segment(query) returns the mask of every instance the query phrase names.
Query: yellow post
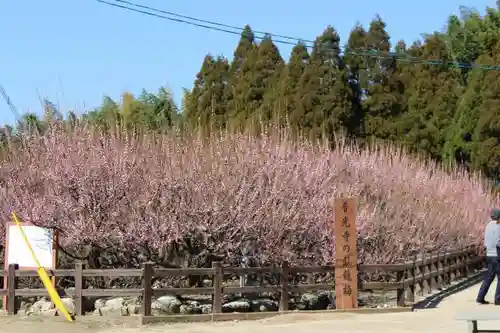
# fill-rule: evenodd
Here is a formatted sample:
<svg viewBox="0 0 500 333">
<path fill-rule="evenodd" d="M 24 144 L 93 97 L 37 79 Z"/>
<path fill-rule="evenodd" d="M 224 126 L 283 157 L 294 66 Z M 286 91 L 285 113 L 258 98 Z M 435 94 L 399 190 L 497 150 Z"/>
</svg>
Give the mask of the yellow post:
<svg viewBox="0 0 500 333">
<path fill-rule="evenodd" d="M 41 279 L 44 285 L 48 292 L 50 298 L 57 308 L 65 317 L 68 321 L 73 322 L 73 319 L 64 305 L 56 290 L 52 284 L 50 278 L 44 268 L 40 266 L 40 263 L 37 258 L 34 251 L 31 246 L 28 239 L 21 226 L 21 223 L 14 212 L 12 212 L 12 217 L 14 221 L 18 227 L 23 238 L 37 266 L 37 272 Z"/>
</svg>

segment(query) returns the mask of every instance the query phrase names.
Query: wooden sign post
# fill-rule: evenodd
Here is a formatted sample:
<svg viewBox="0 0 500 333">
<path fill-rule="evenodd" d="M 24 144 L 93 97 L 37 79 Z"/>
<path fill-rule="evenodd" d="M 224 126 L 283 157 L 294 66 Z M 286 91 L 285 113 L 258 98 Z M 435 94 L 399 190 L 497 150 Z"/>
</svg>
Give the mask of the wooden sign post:
<svg viewBox="0 0 500 333">
<path fill-rule="evenodd" d="M 348 309 L 357 308 L 358 285 L 357 270 L 357 254 L 356 243 L 357 239 L 356 222 L 356 199 L 352 198 L 341 199 L 335 199 L 335 220 L 334 224 L 336 249 L 335 268 L 335 282 L 336 304 L 336 309 Z"/>
</svg>

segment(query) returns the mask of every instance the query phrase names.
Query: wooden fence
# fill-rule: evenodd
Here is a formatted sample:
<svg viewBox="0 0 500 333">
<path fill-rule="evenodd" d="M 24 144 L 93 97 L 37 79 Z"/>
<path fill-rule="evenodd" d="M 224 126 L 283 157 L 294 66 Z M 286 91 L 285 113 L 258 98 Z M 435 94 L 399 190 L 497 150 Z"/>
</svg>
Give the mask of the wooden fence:
<svg viewBox="0 0 500 333">
<path fill-rule="evenodd" d="M 76 287 L 63 291 L 68 296 L 73 297 L 75 304 L 75 315 L 83 315 L 83 297 L 111 297 L 142 296 L 142 315 L 151 316 L 151 306 L 153 298 L 165 295 L 208 294 L 212 295 L 213 305 L 213 313 L 222 313 L 222 294 L 280 292 L 279 311 L 288 311 L 289 293 L 296 292 L 306 292 L 318 290 L 333 290 L 333 283 L 321 284 L 289 284 L 291 274 L 334 273 L 334 266 L 320 266 L 294 267 L 285 262 L 280 266 L 242 268 L 238 267 L 225 267 L 216 261 L 211 268 L 197 268 L 173 269 L 155 268 L 152 263 L 144 263 L 142 269 L 83 269 L 83 264 L 76 264 L 75 269 L 64 269 L 50 270 L 49 275 L 60 277 L 74 277 Z M 397 295 L 397 306 L 403 307 L 415 301 L 415 295 L 424 295 L 435 289 L 446 287 L 450 282 L 467 277 L 476 270 L 483 267 L 483 257 L 477 254 L 477 249 L 472 248 L 462 251 L 432 256 L 399 264 L 359 265 L 358 272 L 381 272 L 396 275 L 395 282 L 360 282 L 358 290 L 394 290 Z M 7 314 L 16 314 L 15 296 L 28 297 L 47 296 L 46 289 L 18 289 L 17 277 L 37 276 L 36 271 L 17 270 L 16 265 L 10 265 L 7 271 L 0 271 L 0 276 L 7 275 L 9 283 L 6 290 L 1 290 L 0 295 L 7 296 Z M 91 289 L 83 288 L 83 277 L 142 277 L 142 288 L 131 289 Z M 153 277 L 177 277 L 191 275 L 212 276 L 212 287 L 180 288 L 152 288 Z M 243 287 L 223 286 L 224 275 L 243 275 L 260 273 L 276 273 L 280 275 L 280 284 L 272 286 L 247 286 Z"/>
</svg>

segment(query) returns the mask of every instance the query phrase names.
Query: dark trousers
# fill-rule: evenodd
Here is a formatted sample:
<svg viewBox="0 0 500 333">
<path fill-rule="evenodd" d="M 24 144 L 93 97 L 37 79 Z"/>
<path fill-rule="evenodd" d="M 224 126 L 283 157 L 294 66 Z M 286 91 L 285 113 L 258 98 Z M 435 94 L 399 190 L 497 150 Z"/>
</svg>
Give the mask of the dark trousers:
<svg viewBox="0 0 500 333">
<path fill-rule="evenodd" d="M 500 303 L 500 257 L 486 257 L 487 268 L 487 272 L 485 274 L 483 282 L 480 288 L 479 293 L 477 297 L 477 301 L 480 302 L 484 301 L 490 287 L 495 277 L 498 277 L 496 290 L 495 295 L 495 303 Z"/>
</svg>

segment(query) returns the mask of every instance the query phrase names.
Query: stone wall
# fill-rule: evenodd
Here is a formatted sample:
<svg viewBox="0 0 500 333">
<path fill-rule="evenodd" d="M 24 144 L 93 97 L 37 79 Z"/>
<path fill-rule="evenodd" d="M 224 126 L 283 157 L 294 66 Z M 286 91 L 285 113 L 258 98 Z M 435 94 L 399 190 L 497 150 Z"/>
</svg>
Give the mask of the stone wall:
<svg viewBox="0 0 500 333">
<path fill-rule="evenodd" d="M 152 302 L 152 315 L 191 314 L 208 314 L 212 312 L 212 300 L 210 295 L 184 295 L 179 297 L 173 296 L 163 296 L 156 299 Z M 131 316 L 140 314 L 142 305 L 141 297 L 122 297 L 92 298 L 84 298 L 83 308 L 86 315 L 107 316 Z M 279 311 L 279 293 L 274 294 L 250 295 L 224 295 L 222 309 L 223 313 L 240 312 L 258 312 Z M 290 295 L 289 310 L 320 310 L 335 309 L 335 296 L 333 291 L 319 291 L 314 293 L 306 293 L 299 295 Z M 57 310 L 52 302 L 46 297 L 39 298 L 25 298 L 20 301 L 19 315 L 33 316 L 42 315 L 52 316 L 57 315 Z M 395 304 L 390 295 L 379 295 L 365 294 L 360 296 L 358 300 L 359 306 L 376 307 L 388 307 L 390 303 Z M 61 298 L 70 313 L 74 314 L 75 308 L 74 299 L 67 297 Z"/>
</svg>

